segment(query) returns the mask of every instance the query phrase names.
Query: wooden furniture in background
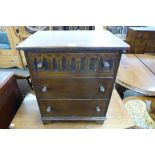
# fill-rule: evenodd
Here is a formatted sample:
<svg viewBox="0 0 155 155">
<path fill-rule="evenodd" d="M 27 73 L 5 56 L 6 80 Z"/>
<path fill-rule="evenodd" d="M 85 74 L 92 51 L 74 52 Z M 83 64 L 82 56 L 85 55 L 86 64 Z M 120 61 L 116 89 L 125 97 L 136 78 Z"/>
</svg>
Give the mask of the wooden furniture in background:
<svg viewBox="0 0 155 155">
<path fill-rule="evenodd" d="M 15 27 L 11 26 L 7 26 L 5 27 L 4 27 L 8 37 L 10 45 L 11 48 L 7 50 L 5 49 L 0 49 L 0 67 L 5 68 L 15 67 L 24 68 L 26 65 L 26 60 L 23 52 L 21 51 L 16 50 L 16 45 L 21 42 L 21 41 L 17 33 L 16 34 L 16 30 Z"/>
<path fill-rule="evenodd" d="M 22 96 L 21 94 L 14 75 L 12 72 L 0 72 L 0 128 L 8 128 L 11 122 L 19 107 L 22 101 Z"/>
<path fill-rule="evenodd" d="M 52 121 L 96 121 L 99 123 L 103 123 L 106 117 L 106 114 L 108 107 L 119 64 L 121 54 L 123 50 L 129 47 L 126 43 L 116 37 L 108 31 L 94 32 L 96 31 L 39 31 L 17 46 L 18 49 L 24 50 L 36 94 L 41 114 L 41 117 L 44 123 Z"/>
<path fill-rule="evenodd" d="M 135 54 L 122 54 L 122 57 L 120 63 L 116 80 L 116 83 L 119 85 L 116 85 L 117 89 L 119 89 L 119 92 L 121 92 L 121 97 L 123 92 L 126 89 L 130 89 L 148 96 L 155 96 L 155 76 L 145 65 L 145 64 L 140 61 Z M 148 59 L 150 57 L 149 55 Z M 147 58 L 147 55 L 146 56 Z"/>
<path fill-rule="evenodd" d="M 18 32 L 18 35 L 21 41 L 25 40 L 28 37 L 34 33 L 38 31 L 44 31 L 48 30 L 46 31 L 51 30 L 49 31 L 54 30 L 54 31 L 57 30 L 59 31 L 64 30 L 96 30 L 96 26 L 20 26 L 16 27 L 16 28 Z M 100 27 L 103 29 L 104 29 L 104 27 Z"/>
<path fill-rule="evenodd" d="M 23 102 L 15 116 L 11 123 L 10 128 L 15 129 L 50 129 L 54 128 L 57 129 L 61 128 L 70 129 L 75 129 L 79 128 L 86 129 L 94 129 L 94 128 L 98 129 L 102 129 L 107 128 L 107 129 L 112 128 L 116 129 L 117 128 L 127 128 L 135 125 L 133 121 L 128 114 L 125 108 L 124 107 L 123 103 L 118 94 L 116 90 L 114 89 L 112 93 L 112 95 L 107 113 L 107 119 L 106 119 L 104 124 L 103 125 L 99 125 L 93 122 L 59 122 L 51 123 L 44 125 L 43 125 L 41 120 L 40 118 L 40 114 L 37 102 L 36 97 L 34 94 L 30 93 L 26 96 Z"/>
<path fill-rule="evenodd" d="M 126 52 L 131 53 L 135 53 L 139 54 L 146 53 L 155 53 L 155 27 L 130 27 L 128 30 L 127 36 L 126 38 L 126 42 L 130 45 L 130 49 Z"/>
<path fill-rule="evenodd" d="M 136 54 L 136 57 L 150 70 L 154 75 L 155 73 L 155 55 L 149 54 Z"/>
<path fill-rule="evenodd" d="M 23 52 L 21 49 L 20 51 L 16 50 L 16 45 L 21 42 L 34 33 L 38 31 L 49 30 L 94 30 L 95 28 L 95 26 L 5 26 L 7 27 L 3 27 L 3 28 L 7 33 L 11 47 L 9 50 L 6 50 L 0 49 L 0 67 L 4 68 L 17 67 L 21 68 L 25 68 L 27 67 L 27 63 Z"/>
</svg>

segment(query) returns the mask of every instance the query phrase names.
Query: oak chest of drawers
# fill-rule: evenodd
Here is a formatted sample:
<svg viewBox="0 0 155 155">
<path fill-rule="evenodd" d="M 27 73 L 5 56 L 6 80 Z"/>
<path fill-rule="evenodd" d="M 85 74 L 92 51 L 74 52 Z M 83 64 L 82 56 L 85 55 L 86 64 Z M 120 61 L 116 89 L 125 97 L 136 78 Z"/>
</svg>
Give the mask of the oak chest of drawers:
<svg viewBox="0 0 155 155">
<path fill-rule="evenodd" d="M 128 53 L 136 53 L 138 54 L 143 53 L 141 54 L 146 53 L 155 53 L 155 27 L 130 27 L 127 34 L 126 41 L 130 46 L 130 50 L 129 48 Z"/>
<path fill-rule="evenodd" d="M 93 31 L 41 31 L 34 34 L 20 44 L 17 48 L 24 50 L 33 83 L 37 98 L 42 120 L 45 123 L 52 121 L 96 121 L 100 123 L 104 122 L 115 80 L 122 51 L 129 47 L 126 43 L 116 37 L 108 31 L 103 31 L 99 32 Z"/>
</svg>

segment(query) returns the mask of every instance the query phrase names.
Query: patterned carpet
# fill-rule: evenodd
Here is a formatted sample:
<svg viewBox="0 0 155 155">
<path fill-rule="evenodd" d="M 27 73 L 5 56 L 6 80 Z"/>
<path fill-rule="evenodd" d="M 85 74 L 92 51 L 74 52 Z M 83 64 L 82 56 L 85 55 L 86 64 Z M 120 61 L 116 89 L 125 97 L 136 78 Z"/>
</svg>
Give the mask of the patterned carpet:
<svg viewBox="0 0 155 155">
<path fill-rule="evenodd" d="M 147 107 L 147 105 L 145 101 L 138 99 L 134 99 L 132 100 L 128 100 L 130 101 L 126 102 L 125 107 L 128 112 L 130 116 L 134 121 L 137 126 L 144 129 L 154 129 L 155 127 L 155 122 L 152 118 L 148 112 Z"/>
</svg>

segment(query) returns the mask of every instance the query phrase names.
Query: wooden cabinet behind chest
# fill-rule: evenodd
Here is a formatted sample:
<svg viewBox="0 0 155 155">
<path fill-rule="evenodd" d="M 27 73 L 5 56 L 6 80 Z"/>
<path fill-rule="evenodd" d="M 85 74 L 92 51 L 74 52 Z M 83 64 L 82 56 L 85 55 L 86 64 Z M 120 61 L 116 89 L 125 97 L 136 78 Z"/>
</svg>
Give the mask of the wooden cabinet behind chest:
<svg viewBox="0 0 155 155">
<path fill-rule="evenodd" d="M 128 50 L 128 53 L 138 53 L 136 54 L 145 53 L 155 53 L 155 27 L 130 27 L 127 34 L 126 41 L 130 46 L 130 50 Z"/>
<path fill-rule="evenodd" d="M 40 42 L 43 42 L 47 45 L 42 47 L 42 44 L 36 45 L 28 40 L 24 43 L 29 45 L 26 47 L 21 44 L 18 48 L 25 50 L 25 53 L 31 75 L 39 106 L 43 122 L 53 121 L 58 120 L 67 120 L 74 121 L 78 120 L 89 121 L 98 121 L 102 123 L 105 120 L 108 107 L 116 76 L 121 54 L 123 49 L 128 47 L 128 45 L 122 41 L 116 38 L 114 47 L 103 45 L 102 40 L 98 40 L 102 35 L 99 35 L 94 32 L 50 32 L 46 32 L 46 36 L 44 33 Z M 113 35 L 109 32 L 103 30 L 103 36 L 107 37 L 109 36 L 113 38 Z M 44 32 L 38 32 L 31 39 L 34 41 L 38 34 Z M 44 42 L 48 37 L 49 44 Z M 117 42 L 121 42 L 121 45 L 115 43 Z M 49 39 L 49 34 L 51 34 Z M 56 41 L 54 40 L 59 39 Z"/>
</svg>

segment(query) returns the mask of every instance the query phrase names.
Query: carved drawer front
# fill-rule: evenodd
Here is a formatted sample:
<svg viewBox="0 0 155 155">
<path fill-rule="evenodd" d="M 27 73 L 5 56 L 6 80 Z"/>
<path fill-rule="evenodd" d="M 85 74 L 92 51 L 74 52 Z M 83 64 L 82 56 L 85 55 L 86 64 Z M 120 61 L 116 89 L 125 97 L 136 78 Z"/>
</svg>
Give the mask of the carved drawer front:
<svg viewBox="0 0 155 155">
<path fill-rule="evenodd" d="M 40 100 L 39 103 L 40 103 L 40 107 L 42 115 L 42 117 L 47 117 L 58 116 L 56 117 L 63 116 L 72 116 L 70 117 L 79 116 L 105 116 L 106 114 L 107 107 L 108 105 L 106 100 Z"/>
<path fill-rule="evenodd" d="M 36 93 L 38 98 L 47 99 L 97 99 L 95 98 L 100 99 L 109 98 L 110 94 L 111 90 L 112 92 L 113 83 L 113 79 L 111 78 L 59 78 L 55 79 L 35 79 L 34 85 L 35 83 Z"/>
<path fill-rule="evenodd" d="M 62 73 L 66 73 L 85 72 L 83 73 L 90 72 L 113 72 L 115 68 L 116 67 L 119 60 L 119 54 L 117 53 L 86 53 L 64 53 L 29 53 L 30 64 L 33 72 L 36 73 L 47 72 Z"/>
</svg>

